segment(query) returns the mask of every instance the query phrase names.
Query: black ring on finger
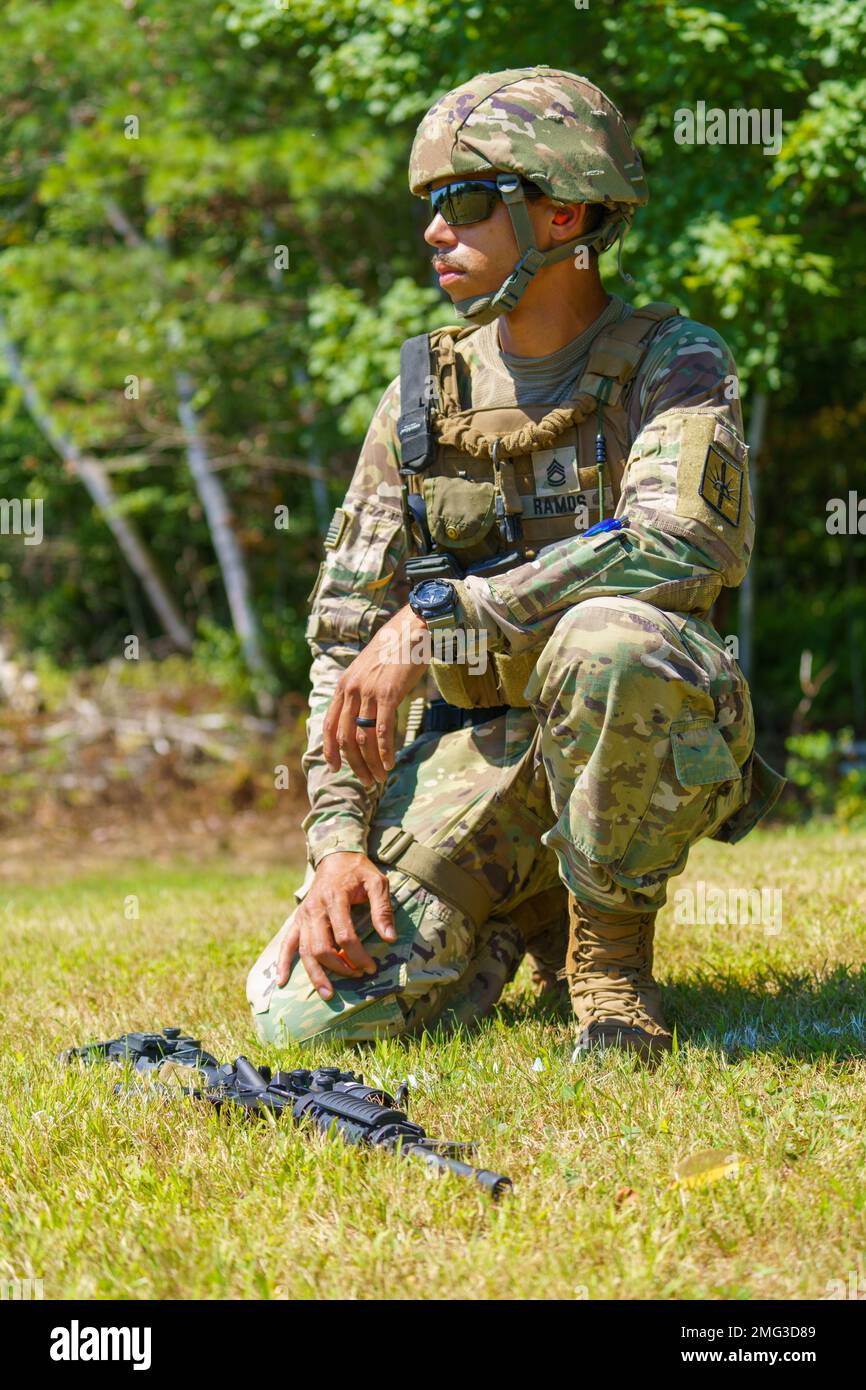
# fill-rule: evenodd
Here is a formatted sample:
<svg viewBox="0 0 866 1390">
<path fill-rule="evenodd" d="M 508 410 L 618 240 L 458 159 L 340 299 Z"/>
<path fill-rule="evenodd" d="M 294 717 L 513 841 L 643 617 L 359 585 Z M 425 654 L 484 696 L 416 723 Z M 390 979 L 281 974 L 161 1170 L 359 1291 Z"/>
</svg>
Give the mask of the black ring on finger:
<svg viewBox="0 0 866 1390">
<path fill-rule="evenodd" d="M 356 726 L 360 728 L 375 728 L 377 723 L 377 718 L 372 718 L 356 717 L 354 721 Z"/>
</svg>

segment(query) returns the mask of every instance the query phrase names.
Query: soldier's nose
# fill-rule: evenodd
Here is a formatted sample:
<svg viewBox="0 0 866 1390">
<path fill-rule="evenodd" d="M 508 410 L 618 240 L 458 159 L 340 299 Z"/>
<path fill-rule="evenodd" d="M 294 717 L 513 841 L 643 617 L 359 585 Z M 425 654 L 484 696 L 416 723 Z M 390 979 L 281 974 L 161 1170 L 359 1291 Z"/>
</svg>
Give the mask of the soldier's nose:
<svg viewBox="0 0 866 1390">
<path fill-rule="evenodd" d="M 426 228 L 424 234 L 424 239 L 429 245 L 437 247 L 454 247 L 457 243 L 457 239 L 453 231 L 440 213 L 436 213 Z"/>
</svg>

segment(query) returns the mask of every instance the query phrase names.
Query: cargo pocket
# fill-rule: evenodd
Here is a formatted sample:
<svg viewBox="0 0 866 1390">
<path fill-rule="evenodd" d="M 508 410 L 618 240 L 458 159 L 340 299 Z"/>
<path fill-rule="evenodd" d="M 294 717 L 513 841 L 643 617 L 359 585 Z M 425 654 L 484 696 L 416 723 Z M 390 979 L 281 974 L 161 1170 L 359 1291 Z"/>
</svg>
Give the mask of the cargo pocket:
<svg viewBox="0 0 866 1390">
<path fill-rule="evenodd" d="M 718 726 L 708 717 L 678 719 L 671 724 L 671 742 L 674 765 L 678 780 L 687 788 L 741 779 L 741 772 Z"/>
<path fill-rule="evenodd" d="M 664 762 L 647 808 L 619 864 L 619 872 L 636 882 L 679 873 L 683 869 L 690 845 L 710 833 L 742 804 L 744 786 L 742 774 L 719 728 L 710 717 L 688 716 L 673 721 L 670 728 L 670 751 Z"/>
<path fill-rule="evenodd" d="M 402 515 L 394 509 L 377 503 L 365 503 L 354 510 L 338 509 L 342 519 L 336 526 L 332 521 L 326 541 L 326 554 L 309 600 L 314 604 L 305 630 L 308 640 L 368 641 L 371 636 L 402 557 Z"/>
<path fill-rule="evenodd" d="M 690 839 L 692 843 L 714 832 L 727 819 L 740 809 L 748 792 L 748 783 L 718 725 L 708 719 L 675 721 L 671 728 L 672 754 L 678 781 L 686 788 L 692 787 L 705 792 L 703 808 L 697 817 Z"/>
<path fill-rule="evenodd" d="M 611 536 L 601 533 L 587 540 L 581 540 L 580 567 L 573 566 L 569 540 L 554 542 L 540 550 L 534 563 L 544 571 L 548 583 L 547 593 L 556 594 L 556 605 L 564 611 L 572 606 L 580 592 L 602 576 L 632 548 L 618 531 Z M 504 601 L 511 615 L 518 623 L 532 624 L 539 616 L 531 597 L 529 603 L 510 586 L 508 572 L 496 578 L 495 585 L 498 597 Z"/>
</svg>

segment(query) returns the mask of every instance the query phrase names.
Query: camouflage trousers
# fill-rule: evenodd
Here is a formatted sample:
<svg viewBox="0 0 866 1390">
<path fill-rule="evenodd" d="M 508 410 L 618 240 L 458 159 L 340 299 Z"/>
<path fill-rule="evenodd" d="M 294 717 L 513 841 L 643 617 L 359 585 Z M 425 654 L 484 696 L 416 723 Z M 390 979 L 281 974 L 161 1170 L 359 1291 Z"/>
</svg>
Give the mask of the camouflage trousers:
<svg viewBox="0 0 866 1390">
<path fill-rule="evenodd" d="M 471 1024 L 491 1011 L 527 950 L 550 972 L 563 967 L 568 934 L 566 889 L 588 905 L 647 911 L 664 904 L 668 879 L 683 870 L 691 844 L 714 831 L 744 803 L 742 768 L 753 748 L 754 731 L 749 691 L 741 671 L 710 624 L 624 597 L 587 600 L 565 613 L 542 652 L 524 693 L 530 706 L 456 733 L 422 735 L 402 750 L 383 791 L 371 829 L 368 852 L 389 878 L 397 941 L 382 943 L 363 904 L 352 909 L 355 928 L 378 967 L 376 975 L 353 980 L 333 978 L 334 996 L 325 1002 L 312 987 L 299 959 L 282 989 L 276 986 L 276 959 L 286 923 L 250 971 L 246 989 L 258 1031 L 265 1041 L 285 1043 L 337 1037 L 354 1041 Z"/>
</svg>

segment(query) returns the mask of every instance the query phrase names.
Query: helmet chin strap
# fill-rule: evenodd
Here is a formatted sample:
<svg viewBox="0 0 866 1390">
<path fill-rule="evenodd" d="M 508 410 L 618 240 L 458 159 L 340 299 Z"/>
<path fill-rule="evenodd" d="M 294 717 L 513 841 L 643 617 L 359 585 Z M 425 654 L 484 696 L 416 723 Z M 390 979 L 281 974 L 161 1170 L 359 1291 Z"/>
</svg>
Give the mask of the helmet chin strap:
<svg viewBox="0 0 866 1390">
<path fill-rule="evenodd" d="M 527 208 L 524 190 L 518 177 L 509 173 L 501 173 L 496 176 L 496 182 L 510 216 L 520 256 L 511 272 L 495 292 L 454 302 L 454 307 L 460 317 L 477 324 L 486 324 L 514 308 L 539 269 L 571 257 L 578 247 L 592 247 L 597 241 L 607 241 L 610 232 L 602 228 L 569 241 L 552 250 L 543 253 L 534 246 L 534 231 Z"/>
</svg>

